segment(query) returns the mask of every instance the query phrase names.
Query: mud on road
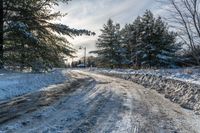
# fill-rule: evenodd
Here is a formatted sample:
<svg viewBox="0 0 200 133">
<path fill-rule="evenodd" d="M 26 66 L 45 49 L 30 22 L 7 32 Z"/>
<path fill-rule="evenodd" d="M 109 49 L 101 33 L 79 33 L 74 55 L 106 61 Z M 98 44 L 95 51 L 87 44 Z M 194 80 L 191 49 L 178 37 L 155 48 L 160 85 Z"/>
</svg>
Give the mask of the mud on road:
<svg viewBox="0 0 200 133">
<path fill-rule="evenodd" d="M 68 73 L 70 74 L 77 82 L 70 87 L 62 86 L 47 91 L 30 94 L 0 104 L 0 132 L 11 133 L 68 133 L 196 133 L 200 132 L 198 129 L 200 123 L 196 120 L 200 118 L 191 113 L 186 111 L 177 105 L 164 98 L 163 96 L 152 90 L 146 89 L 138 84 L 120 79 L 81 71 L 75 70 Z"/>
</svg>

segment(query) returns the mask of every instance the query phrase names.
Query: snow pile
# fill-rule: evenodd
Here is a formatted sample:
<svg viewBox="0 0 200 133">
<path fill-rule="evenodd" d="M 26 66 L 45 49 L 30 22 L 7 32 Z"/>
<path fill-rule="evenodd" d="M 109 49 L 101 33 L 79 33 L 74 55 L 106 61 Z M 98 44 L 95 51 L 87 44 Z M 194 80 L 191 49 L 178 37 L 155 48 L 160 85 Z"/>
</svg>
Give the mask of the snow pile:
<svg viewBox="0 0 200 133">
<path fill-rule="evenodd" d="M 5 100 L 13 97 L 18 96 L 31 92 L 39 90 L 44 89 L 44 87 L 47 87 L 54 84 L 58 84 L 62 83 L 67 80 L 67 78 L 65 74 L 66 71 L 64 70 L 60 70 L 56 69 L 49 73 L 36 73 L 38 74 L 32 73 L 16 73 L 12 72 L 0 71 L 0 100 Z"/>
<path fill-rule="evenodd" d="M 91 69 L 91 71 L 94 71 L 102 73 L 106 73 L 121 74 L 128 74 L 132 75 L 134 74 L 151 75 L 156 76 L 160 77 L 160 76 L 164 77 L 168 79 L 173 79 L 181 81 L 195 84 L 200 85 L 200 68 L 181 68 L 177 69 L 157 69 L 159 70 L 147 69 L 136 70 L 130 69 Z"/>
<path fill-rule="evenodd" d="M 99 73 L 124 79 L 129 80 L 142 85 L 146 88 L 148 88 L 153 89 L 162 94 L 164 94 L 165 97 L 178 104 L 182 107 L 187 109 L 194 110 L 196 114 L 200 114 L 200 69 L 196 68 L 187 68 L 185 69 L 177 69 L 145 70 L 124 70 L 120 69 L 116 70 L 94 69 L 92 71 Z"/>
</svg>

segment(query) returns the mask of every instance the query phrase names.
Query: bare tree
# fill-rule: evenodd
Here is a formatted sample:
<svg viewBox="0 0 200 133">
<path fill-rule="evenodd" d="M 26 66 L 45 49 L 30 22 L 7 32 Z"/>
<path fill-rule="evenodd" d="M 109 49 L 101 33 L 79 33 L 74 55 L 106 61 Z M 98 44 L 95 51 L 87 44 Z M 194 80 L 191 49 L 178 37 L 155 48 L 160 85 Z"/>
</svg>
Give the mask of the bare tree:
<svg viewBox="0 0 200 133">
<path fill-rule="evenodd" d="M 167 9 L 170 13 L 170 17 L 168 17 L 168 19 L 170 22 L 178 32 L 179 34 L 179 36 L 188 47 L 191 52 L 192 56 L 196 61 L 199 66 L 200 64 L 199 50 L 200 42 L 200 12 L 199 8 L 200 4 L 200 0 L 167 0 L 169 1 L 164 0 L 165 4 L 169 4 L 168 8 Z"/>
</svg>

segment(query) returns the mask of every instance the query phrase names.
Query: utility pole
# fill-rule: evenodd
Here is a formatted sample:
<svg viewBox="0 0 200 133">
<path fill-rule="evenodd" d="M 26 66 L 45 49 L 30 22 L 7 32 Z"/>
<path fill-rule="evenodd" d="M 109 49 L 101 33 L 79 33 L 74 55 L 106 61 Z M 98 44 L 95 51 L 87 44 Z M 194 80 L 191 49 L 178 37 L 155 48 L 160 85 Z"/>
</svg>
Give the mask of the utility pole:
<svg viewBox="0 0 200 133">
<path fill-rule="evenodd" d="M 79 49 L 84 49 L 84 67 L 86 67 L 86 51 L 87 53 L 86 49 L 87 51 L 86 47 L 84 47 L 80 46 Z"/>
</svg>

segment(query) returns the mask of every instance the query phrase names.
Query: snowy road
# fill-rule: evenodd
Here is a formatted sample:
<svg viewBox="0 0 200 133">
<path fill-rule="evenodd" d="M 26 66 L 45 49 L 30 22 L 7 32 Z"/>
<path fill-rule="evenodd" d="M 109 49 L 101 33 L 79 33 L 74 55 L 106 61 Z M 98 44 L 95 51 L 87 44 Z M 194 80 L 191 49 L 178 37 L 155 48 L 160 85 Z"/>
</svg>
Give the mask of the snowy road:
<svg viewBox="0 0 200 133">
<path fill-rule="evenodd" d="M 199 128 L 200 126 L 199 120 L 200 120 L 199 116 L 195 116 L 192 112 L 183 109 L 177 105 L 172 103 L 156 92 L 152 90 L 146 89 L 143 87 L 134 83 L 120 79 L 82 71 L 75 70 L 70 72 L 73 77 L 77 77 L 83 81 L 76 90 L 73 91 L 64 95 L 59 99 L 54 99 L 52 104 L 48 103 L 48 106 L 43 106 L 35 111 L 20 111 L 24 114 L 5 122 L 0 125 L 0 132 L 13 133 L 11 132 L 18 133 L 70 133 L 180 133 L 196 133 L 200 132 Z M 28 104 L 32 108 L 38 101 Z M 49 94 L 47 98 L 56 97 Z M 31 102 L 31 93 L 29 99 Z"/>
</svg>

